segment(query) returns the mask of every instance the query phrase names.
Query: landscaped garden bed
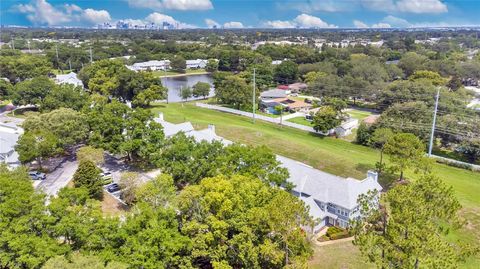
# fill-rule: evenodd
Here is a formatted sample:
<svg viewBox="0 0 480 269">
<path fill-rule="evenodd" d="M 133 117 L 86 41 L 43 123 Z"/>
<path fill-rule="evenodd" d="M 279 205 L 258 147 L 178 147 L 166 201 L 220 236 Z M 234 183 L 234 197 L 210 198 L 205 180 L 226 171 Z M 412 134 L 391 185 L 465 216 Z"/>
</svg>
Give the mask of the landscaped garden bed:
<svg viewBox="0 0 480 269">
<path fill-rule="evenodd" d="M 318 241 L 323 242 L 332 240 L 336 240 L 346 238 L 351 236 L 351 233 L 346 229 L 334 226 L 330 226 L 332 227 L 328 227 L 326 234 L 319 237 L 318 240 Z"/>
</svg>

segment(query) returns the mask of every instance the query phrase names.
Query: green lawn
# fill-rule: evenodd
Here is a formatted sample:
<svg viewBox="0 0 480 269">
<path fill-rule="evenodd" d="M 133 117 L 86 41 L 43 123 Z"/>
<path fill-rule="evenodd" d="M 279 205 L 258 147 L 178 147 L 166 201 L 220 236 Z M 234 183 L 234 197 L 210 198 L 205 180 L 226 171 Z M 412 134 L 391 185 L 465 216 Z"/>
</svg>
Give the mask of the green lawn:
<svg viewBox="0 0 480 269">
<path fill-rule="evenodd" d="M 359 120 L 360 121 L 373 114 L 374 113 L 372 113 L 368 111 L 359 110 L 355 109 L 352 109 L 347 112 L 351 117 Z"/>
<path fill-rule="evenodd" d="M 314 255 L 310 261 L 309 260 L 308 268 L 315 269 L 333 268 L 350 269 L 364 269 L 375 268 L 372 264 L 368 264 L 361 255 L 359 250 L 350 242 L 344 242 L 325 246 L 314 246 Z"/>
<path fill-rule="evenodd" d="M 300 116 L 302 117 L 297 117 L 289 119 L 287 121 L 303 125 L 307 126 L 312 127 L 312 122 L 307 120 L 306 120 L 304 116 Z"/>
<path fill-rule="evenodd" d="M 152 108 L 154 112 L 163 111 L 166 120 L 176 123 L 191 121 L 196 128 L 206 128 L 208 124 L 214 124 L 219 135 L 236 142 L 251 145 L 265 145 L 272 149 L 275 153 L 289 157 L 330 173 L 345 177 L 351 177 L 363 180 L 368 169 L 374 168 L 374 163 L 379 159 L 379 154 L 376 150 L 331 137 L 323 137 L 296 129 L 269 123 L 257 120 L 255 124 L 248 118 L 197 107 L 191 103 L 187 103 L 183 106 L 177 103 L 157 104 Z M 462 215 L 467 221 L 467 225 L 462 230 L 451 234 L 450 238 L 453 240 L 458 239 L 480 245 L 480 195 L 480 173 L 435 163 L 433 171 L 451 185 L 463 206 Z M 480 259 L 471 259 L 464 268 L 480 268 Z M 419 176 L 408 170 L 406 176 L 412 178 Z M 321 268 L 339 268 L 334 265 Z M 351 245 L 351 252 L 356 249 Z"/>
<path fill-rule="evenodd" d="M 154 75 L 159 77 L 166 76 L 182 75 L 189 74 L 201 74 L 206 73 L 205 69 L 187 69 L 185 73 L 183 73 L 172 71 L 165 71 L 167 72 L 160 70 L 152 71 L 152 72 Z"/>
</svg>

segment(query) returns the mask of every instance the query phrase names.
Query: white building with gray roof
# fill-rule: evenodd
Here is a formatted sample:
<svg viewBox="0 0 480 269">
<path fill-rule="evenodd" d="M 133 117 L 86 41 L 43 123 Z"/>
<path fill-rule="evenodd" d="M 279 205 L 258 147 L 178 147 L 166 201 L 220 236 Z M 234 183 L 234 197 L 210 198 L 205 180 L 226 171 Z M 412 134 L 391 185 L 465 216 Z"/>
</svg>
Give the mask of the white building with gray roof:
<svg viewBox="0 0 480 269">
<path fill-rule="evenodd" d="M 366 179 L 360 180 L 336 176 L 319 170 L 300 162 L 278 155 L 277 159 L 289 172 L 289 177 L 287 180 L 295 186 L 292 191 L 293 194 L 301 199 L 309 208 L 309 214 L 317 223 L 312 232 L 317 232 L 325 226 L 330 225 L 339 226 L 345 228 L 348 226 L 350 221 L 358 216 L 356 210 L 358 206 L 357 201 L 360 194 L 365 194 L 370 190 L 377 190 L 381 192 L 382 188 L 378 182 L 378 176 L 376 172 L 368 171 Z M 162 113 L 154 120 L 163 126 L 165 135 L 168 137 L 180 132 L 184 132 L 188 136 L 193 137 L 197 142 L 206 141 L 210 142 L 217 141 L 221 141 L 225 146 L 234 143 L 217 135 L 215 131 L 215 127 L 211 125 L 206 129 L 196 131 L 190 122 L 175 124 L 164 121 Z"/>
<path fill-rule="evenodd" d="M 0 162 L 6 163 L 8 166 L 15 167 L 20 165 L 20 162 L 18 158 L 18 154 L 15 150 L 15 146 L 20 136 L 23 132 L 23 129 L 19 127 L 12 123 L 0 123 Z"/>
</svg>

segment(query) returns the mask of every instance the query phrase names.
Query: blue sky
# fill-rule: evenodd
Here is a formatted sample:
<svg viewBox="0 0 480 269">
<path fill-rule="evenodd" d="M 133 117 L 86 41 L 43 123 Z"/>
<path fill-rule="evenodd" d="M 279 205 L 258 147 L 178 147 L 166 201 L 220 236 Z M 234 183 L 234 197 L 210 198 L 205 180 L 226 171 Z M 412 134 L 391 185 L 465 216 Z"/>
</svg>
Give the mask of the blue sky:
<svg viewBox="0 0 480 269">
<path fill-rule="evenodd" d="M 164 21 L 177 23 L 181 28 L 206 28 L 215 25 L 227 28 L 260 27 L 265 28 L 321 28 L 382 27 L 451 26 L 480 25 L 480 0 L 292 0 L 288 1 L 276 0 L 262 0 L 258 1 L 246 0 L 95 0 L 1 0 L 0 5 L 0 23 L 5 25 L 40 26 L 93 26 L 99 23 L 126 20 L 139 24 L 149 22 L 160 23 Z"/>
</svg>

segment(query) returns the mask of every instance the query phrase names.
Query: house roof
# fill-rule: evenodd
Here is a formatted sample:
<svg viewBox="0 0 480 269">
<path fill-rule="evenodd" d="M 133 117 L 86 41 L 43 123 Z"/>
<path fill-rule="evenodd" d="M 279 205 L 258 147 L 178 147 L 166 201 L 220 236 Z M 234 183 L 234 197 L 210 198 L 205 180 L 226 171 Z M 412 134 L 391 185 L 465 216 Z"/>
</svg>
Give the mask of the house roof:
<svg viewBox="0 0 480 269">
<path fill-rule="evenodd" d="M 301 108 L 310 107 L 313 105 L 300 100 L 295 100 L 287 98 L 276 98 L 278 99 L 273 99 L 273 102 L 281 103 L 285 105 L 290 108 Z"/>
<path fill-rule="evenodd" d="M 58 84 L 72 84 L 74 85 L 83 87 L 83 82 L 79 79 L 78 78 L 76 73 L 72 72 L 68 73 L 70 74 L 66 74 L 56 75 L 55 79 Z"/>
<path fill-rule="evenodd" d="M 382 188 L 375 178 L 369 176 L 361 181 L 356 179 L 339 177 L 313 168 L 297 161 L 281 156 L 277 156 L 277 160 L 281 161 L 281 166 L 287 168 L 290 174 L 288 181 L 295 185 L 293 191 L 310 195 L 315 200 L 326 203 L 332 203 L 347 209 L 354 209 L 357 205 L 357 200 L 359 195 L 373 189 L 381 190 Z"/>
<path fill-rule="evenodd" d="M 186 122 L 178 124 L 174 124 L 163 120 L 159 118 L 155 118 L 154 121 L 161 124 L 163 128 L 163 131 L 166 137 L 172 136 L 180 132 L 182 132 L 186 133 L 195 130 L 190 122 Z"/>
<path fill-rule="evenodd" d="M 376 122 L 380 116 L 381 115 L 371 115 L 363 119 L 363 123 L 364 122 L 368 124 L 372 124 Z"/>
<path fill-rule="evenodd" d="M 273 90 L 268 90 L 261 93 L 260 96 L 263 98 L 285 98 L 287 95 L 284 90 L 276 89 L 271 89 Z"/>
<path fill-rule="evenodd" d="M 308 87 L 307 84 L 303 83 L 294 83 L 289 85 L 288 84 L 288 88 L 294 90 L 299 90 L 304 89 Z"/>
</svg>

